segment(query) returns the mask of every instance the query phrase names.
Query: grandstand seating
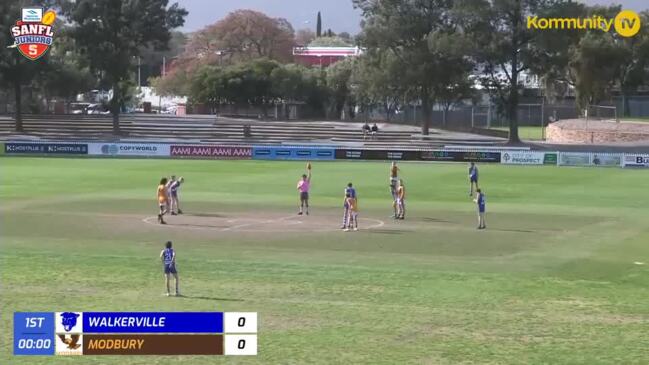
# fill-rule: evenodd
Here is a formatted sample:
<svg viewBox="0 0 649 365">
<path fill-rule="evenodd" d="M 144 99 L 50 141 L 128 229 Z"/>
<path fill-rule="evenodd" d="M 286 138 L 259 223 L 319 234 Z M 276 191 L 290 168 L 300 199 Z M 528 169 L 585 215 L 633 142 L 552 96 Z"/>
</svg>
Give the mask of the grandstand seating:
<svg viewBox="0 0 649 365">
<path fill-rule="evenodd" d="M 492 144 L 501 141 L 497 138 L 486 137 L 431 130 L 431 135 L 424 138 L 415 127 L 404 126 L 383 128 L 373 140 L 363 140 L 360 123 L 291 121 L 285 122 L 217 118 L 208 115 L 180 117 L 160 115 L 126 114 L 121 116 L 120 123 L 123 136 L 117 137 L 112 134 L 112 121 L 110 116 L 82 115 L 27 115 L 23 117 L 24 133 L 20 135 L 14 134 L 14 120 L 7 116 L 0 116 L 0 136 L 6 138 L 18 137 L 23 138 L 29 137 L 52 140 L 86 140 L 179 141 L 221 144 L 287 144 L 316 143 L 334 145 L 362 144 L 368 147 L 406 146 L 411 147 L 435 147 L 451 144 L 457 145 Z M 243 125 L 251 125 L 252 137 L 244 138 L 243 133 Z"/>
</svg>

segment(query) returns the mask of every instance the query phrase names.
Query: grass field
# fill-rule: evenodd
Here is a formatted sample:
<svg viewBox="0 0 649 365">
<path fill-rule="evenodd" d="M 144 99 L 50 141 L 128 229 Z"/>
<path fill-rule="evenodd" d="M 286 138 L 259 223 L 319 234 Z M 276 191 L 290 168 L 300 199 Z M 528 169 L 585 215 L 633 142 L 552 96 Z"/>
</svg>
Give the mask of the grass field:
<svg viewBox="0 0 649 365">
<path fill-rule="evenodd" d="M 525 140 L 543 140 L 543 134 L 542 130 L 540 126 L 519 126 L 519 135 L 520 139 Z M 509 127 L 493 127 L 492 129 L 507 131 L 509 131 Z"/>
<path fill-rule="evenodd" d="M 314 163 L 311 216 L 297 218 L 295 184 L 305 165 L 301 162 L 141 160 L 0 158 L 2 325 L 0 364 L 170 364 L 182 361 L 187 364 L 647 364 L 649 357 L 649 237 L 647 185 L 649 171 L 596 168 L 526 167 L 481 165 L 481 183 L 487 195 L 487 231 L 476 231 L 475 207 L 467 196 L 466 165 L 403 163 L 401 167 L 408 191 L 408 213 L 406 221 L 392 221 L 387 186 L 388 163 Z M 12 357 L 12 312 L 17 311 L 62 311 L 255 311 L 259 313 L 259 355 L 255 357 Z M 169 226 L 164 227 L 144 221 L 156 212 L 155 189 L 159 177 L 174 173 L 187 179 L 180 192 L 187 216 L 168 218 Z M 158 255 L 165 240 L 174 240 L 184 298 L 165 297 Z M 358 188 L 363 231 L 339 232 L 341 193 L 349 180 Z"/>
</svg>

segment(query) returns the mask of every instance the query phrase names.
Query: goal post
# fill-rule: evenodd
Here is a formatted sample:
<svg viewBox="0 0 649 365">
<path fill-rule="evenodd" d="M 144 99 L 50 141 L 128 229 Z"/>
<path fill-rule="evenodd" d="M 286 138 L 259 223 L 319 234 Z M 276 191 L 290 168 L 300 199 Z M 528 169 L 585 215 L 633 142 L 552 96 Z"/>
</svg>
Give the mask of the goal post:
<svg viewBox="0 0 649 365">
<path fill-rule="evenodd" d="M 600 105 L 589 105 L 586 111 L 586 120 L 615 120 L 616 124 L 620 122 L 618 115 L 616 106 Z"/>
</svg>

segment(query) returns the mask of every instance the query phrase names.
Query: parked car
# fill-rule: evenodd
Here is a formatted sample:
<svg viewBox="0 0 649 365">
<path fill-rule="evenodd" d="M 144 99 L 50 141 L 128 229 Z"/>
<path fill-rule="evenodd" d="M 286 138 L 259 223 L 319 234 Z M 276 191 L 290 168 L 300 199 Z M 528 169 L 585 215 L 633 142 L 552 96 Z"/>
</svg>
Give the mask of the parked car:
<svg viewBox="0 0 649 365">
<path fill-rule="evenodd" d="M 105 115 L 110 113 L 110 111 L 102 104 L 90 104 L 87 108 L 87 113 L 85 114 L 100 115 Z"/>
<path fill-rule="evenodd" d="M 90 104 L 88 103 L 71 103 L 70 106 L 70 113 L 78 115 L 79 114 L 87 114 L 87 110 Z"/>
</svg>

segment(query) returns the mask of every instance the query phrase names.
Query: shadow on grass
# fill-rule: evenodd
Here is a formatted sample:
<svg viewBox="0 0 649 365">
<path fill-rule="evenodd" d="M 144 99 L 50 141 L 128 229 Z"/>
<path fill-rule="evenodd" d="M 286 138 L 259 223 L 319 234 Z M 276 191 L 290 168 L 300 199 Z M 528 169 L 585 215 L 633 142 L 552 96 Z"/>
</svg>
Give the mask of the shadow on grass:
<svg viewBox="0 0 649 365">
<path fill-rule="evenodd" d="M 409 232 L 410 231 L 405 230 L 395 229 L 369 229 L 368 231 L 372 233 L 384 234 L 393 235 L 401 234 Z"/>
<path fill-rule="evenodd" d="M 422 217 L 418 218 L 415 218 L 410 220 L 417 221 L 427 222 L 442 223 L 454 223 L 454 222 L 442 219 L 429 217 Z"/>
<path fill-rule="evenodd" d="M 213 213 L 207 213 L 198 212 L 194 213 L 188 213 L 182 214 L 186 216 L 204 217 L 221 218 L 225 218 L 226 216 L 221 214 Z"/>
<path fill-rule="evenodd" d="M 203 224 L 181 223 L 170 223 L 167 221 L 166 225 L 168 226 L 175 227 L 173 226 L 182 227 L 196 228 L 215 229 L 221 229 L 230 228 L 230 226 L 224 225 L 215 225 Z"/>
<path fill-rule="evenodd" d="M 179 295 L 178 298 L 193 299 L 205 300 L 218 301 L 222 301 L 241 302 L 245 300 L 243 299 L 231 298 L 227 298 L 211 297 L 203 296 Z"/>
<path fill-rule="evenodd" d="M 536 233 L 537 231 L 532 230 L 514 229 L 496 229 L 488 228 L 488 230 L 493 231 L 507 232 L 524 233 Z"/>
</svg>

